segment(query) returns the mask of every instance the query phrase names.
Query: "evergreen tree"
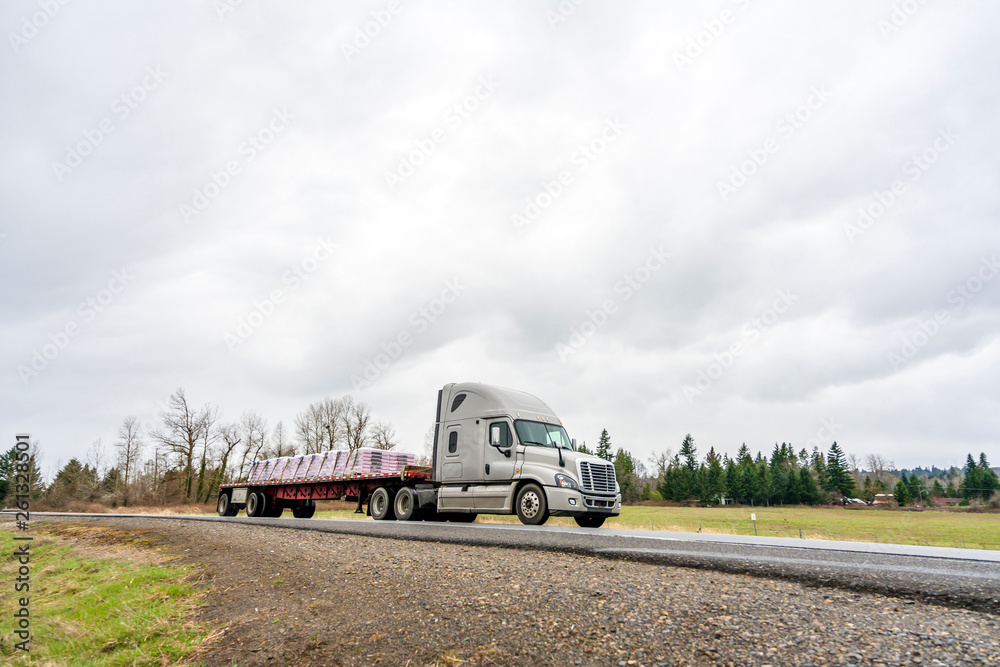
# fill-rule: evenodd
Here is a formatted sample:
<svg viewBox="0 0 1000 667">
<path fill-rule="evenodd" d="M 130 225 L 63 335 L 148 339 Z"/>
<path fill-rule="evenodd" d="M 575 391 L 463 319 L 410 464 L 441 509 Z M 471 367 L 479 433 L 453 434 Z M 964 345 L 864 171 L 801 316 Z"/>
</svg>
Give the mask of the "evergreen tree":
<svg viewBox="0 0 1000 667">
<path fill-rule="evenodd" d="M 984 452 L 980 454 L 978 467 L 980 472 L 980 483 L 981 487 L 980 496 L 983 500 L 988 500 L 995 492 L 1000 491 L 1000 479 L 995 471 L 992 470 Z"/>
<path fill-rule="evenodd" d="M 822 499 L 820 490 L 813 472 L 807 467 L 800 468 L 800 481 L 802 489 L 801 494 L 801 502 L 810 505 L 815 505 L 820 503 Z"/>
<path fill-rule="evenodd" d="M 594 452 L 591 452 L 587 447 L 585 441 L 581 441 L 578 445 L 577 450 L 579 453 L 587 455 L 594 455 Z"/>
<path fill-rule="evenodd" d="M 678 454 L 685 459 L 685 465 L 692 474 L 698 469 L 697 451 L 691 434 L 687 434 L 683 440 Z"/>
<path fill-rule="evenodd" d="M 599 439 L 599 441 L 596 452 L 597 456 L 607 461 L 612 461 L 611 444 L 611 439 L 606 429 L 603 429 Z"/>
<path fill-rule="evenodd" d="M 895 486 L 894 491 L 894 495 L 896 502 L 900 507 L 908 505 L 912 502 L 912 497 L 909 488 L 906 474 L 903 472 L 900 479 Z"/>
<path fill-rule="evenodd" d="M 825 490 L 849 497 L 853 497 L 856 491 L 856 484 L 847 465 L 846 457 L 835 441 L 827 452 L 826 463 L 826 481 Z"/>
<path fill-rule="evenodd" d="M 720 498 L 726 494 L 726 472 L 719 457 L 712 447 L 706 458 L 706 464 L 699 470 L 701 478 L 698 491 L 698 495 L 702 505 L 709 506 L 718 503 Z"/>
<path fill-rule="evenodd" d="M 940 479 L 935 479 L 932 486 L 930 493 L 930 497 L 945 497 L 946 490 L 941 484 Z"/>
</svg>

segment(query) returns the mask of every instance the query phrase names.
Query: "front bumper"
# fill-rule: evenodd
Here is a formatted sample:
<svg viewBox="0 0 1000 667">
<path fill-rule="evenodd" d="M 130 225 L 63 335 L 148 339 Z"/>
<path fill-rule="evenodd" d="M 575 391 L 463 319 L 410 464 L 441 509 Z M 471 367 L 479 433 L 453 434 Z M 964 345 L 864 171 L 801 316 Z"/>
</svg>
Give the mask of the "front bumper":
<svg viewBox="0 0 1000 667">
<path fill-rule="evenodd" d="M 612 496 L 592 494 L 562 487 L 546 486 L 545 490 L 549 506 L 549 513 L 553 516 L 570 516 L 593 515 L 616 516 L 620 514 L 621 508 L 621 495 Z"/>
</svg>

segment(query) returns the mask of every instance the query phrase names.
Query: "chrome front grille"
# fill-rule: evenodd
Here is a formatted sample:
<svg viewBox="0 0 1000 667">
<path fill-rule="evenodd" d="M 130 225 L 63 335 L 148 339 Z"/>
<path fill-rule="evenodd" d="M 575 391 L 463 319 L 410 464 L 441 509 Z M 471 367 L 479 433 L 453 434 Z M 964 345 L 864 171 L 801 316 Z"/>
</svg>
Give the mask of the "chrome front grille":
<svg viewBox="0 0 1000 667">
<path fill-rule="evenodd" d="M 583 490 L 598 493 L 605 493 L 612 494 L 616 493 L 616 483 L 615 470 L 613 465 L 609 463 L 597 463 L 589 461 L 579 461 L 580 474 Z"/>
</svg>

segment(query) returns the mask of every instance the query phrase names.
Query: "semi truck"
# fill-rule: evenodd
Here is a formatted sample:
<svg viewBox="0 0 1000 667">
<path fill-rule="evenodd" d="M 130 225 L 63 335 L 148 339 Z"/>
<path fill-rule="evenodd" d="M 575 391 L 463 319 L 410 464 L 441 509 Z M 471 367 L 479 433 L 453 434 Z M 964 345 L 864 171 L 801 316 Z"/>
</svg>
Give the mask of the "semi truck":
<svg viewBox="0 0 1000 667">
<path fill-rule="evenodd" d="M 318 499 L 344 499 L 356 501 L 359 513 L 367 505 L 367 513 L 376 520 L 472 522 L 480 514 L 514 514 L 526 525 L 543 525 L 551 515 L 573 517 L 580 527 L 599 528 L 608 517 L 620 514 L 621 494 L 612 463 L 579 451 L 556 414 L 546 403 L 527 393 L 484 383 L 448 383 L 438 392 L 431 466 L 404 466 L 398 473 L 386 474 L 343 471 L 338 474 L 259 482 L 247 481 L 220 485 L 217 510 L 220 516 L 234 516 L 241 510 L 252 518 L 280 516 L 288 508 L 296 518 L 312 518 Z"/>
</svg>

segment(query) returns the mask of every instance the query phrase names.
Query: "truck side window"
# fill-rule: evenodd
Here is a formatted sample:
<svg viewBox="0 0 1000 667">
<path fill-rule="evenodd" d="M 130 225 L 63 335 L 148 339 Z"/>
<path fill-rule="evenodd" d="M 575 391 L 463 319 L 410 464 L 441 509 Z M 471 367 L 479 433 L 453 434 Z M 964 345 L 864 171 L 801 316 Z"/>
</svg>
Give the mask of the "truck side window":
<svg viewBox="0 0 1000 667">
<path fill-rule="evenodd" d="M 508 448 L 512 446 L 512 437 L 509 426 L 506 422 L 498 422 L 490 425 L 490 444 L 495 447 L 502 448 Z"/>
<path fill-rule="evenodd" d="M 452 431 L 449 433 L 448 450 L 449 453 L 456 453 L 457 451 L 458 431 Z"/>
</svg>

